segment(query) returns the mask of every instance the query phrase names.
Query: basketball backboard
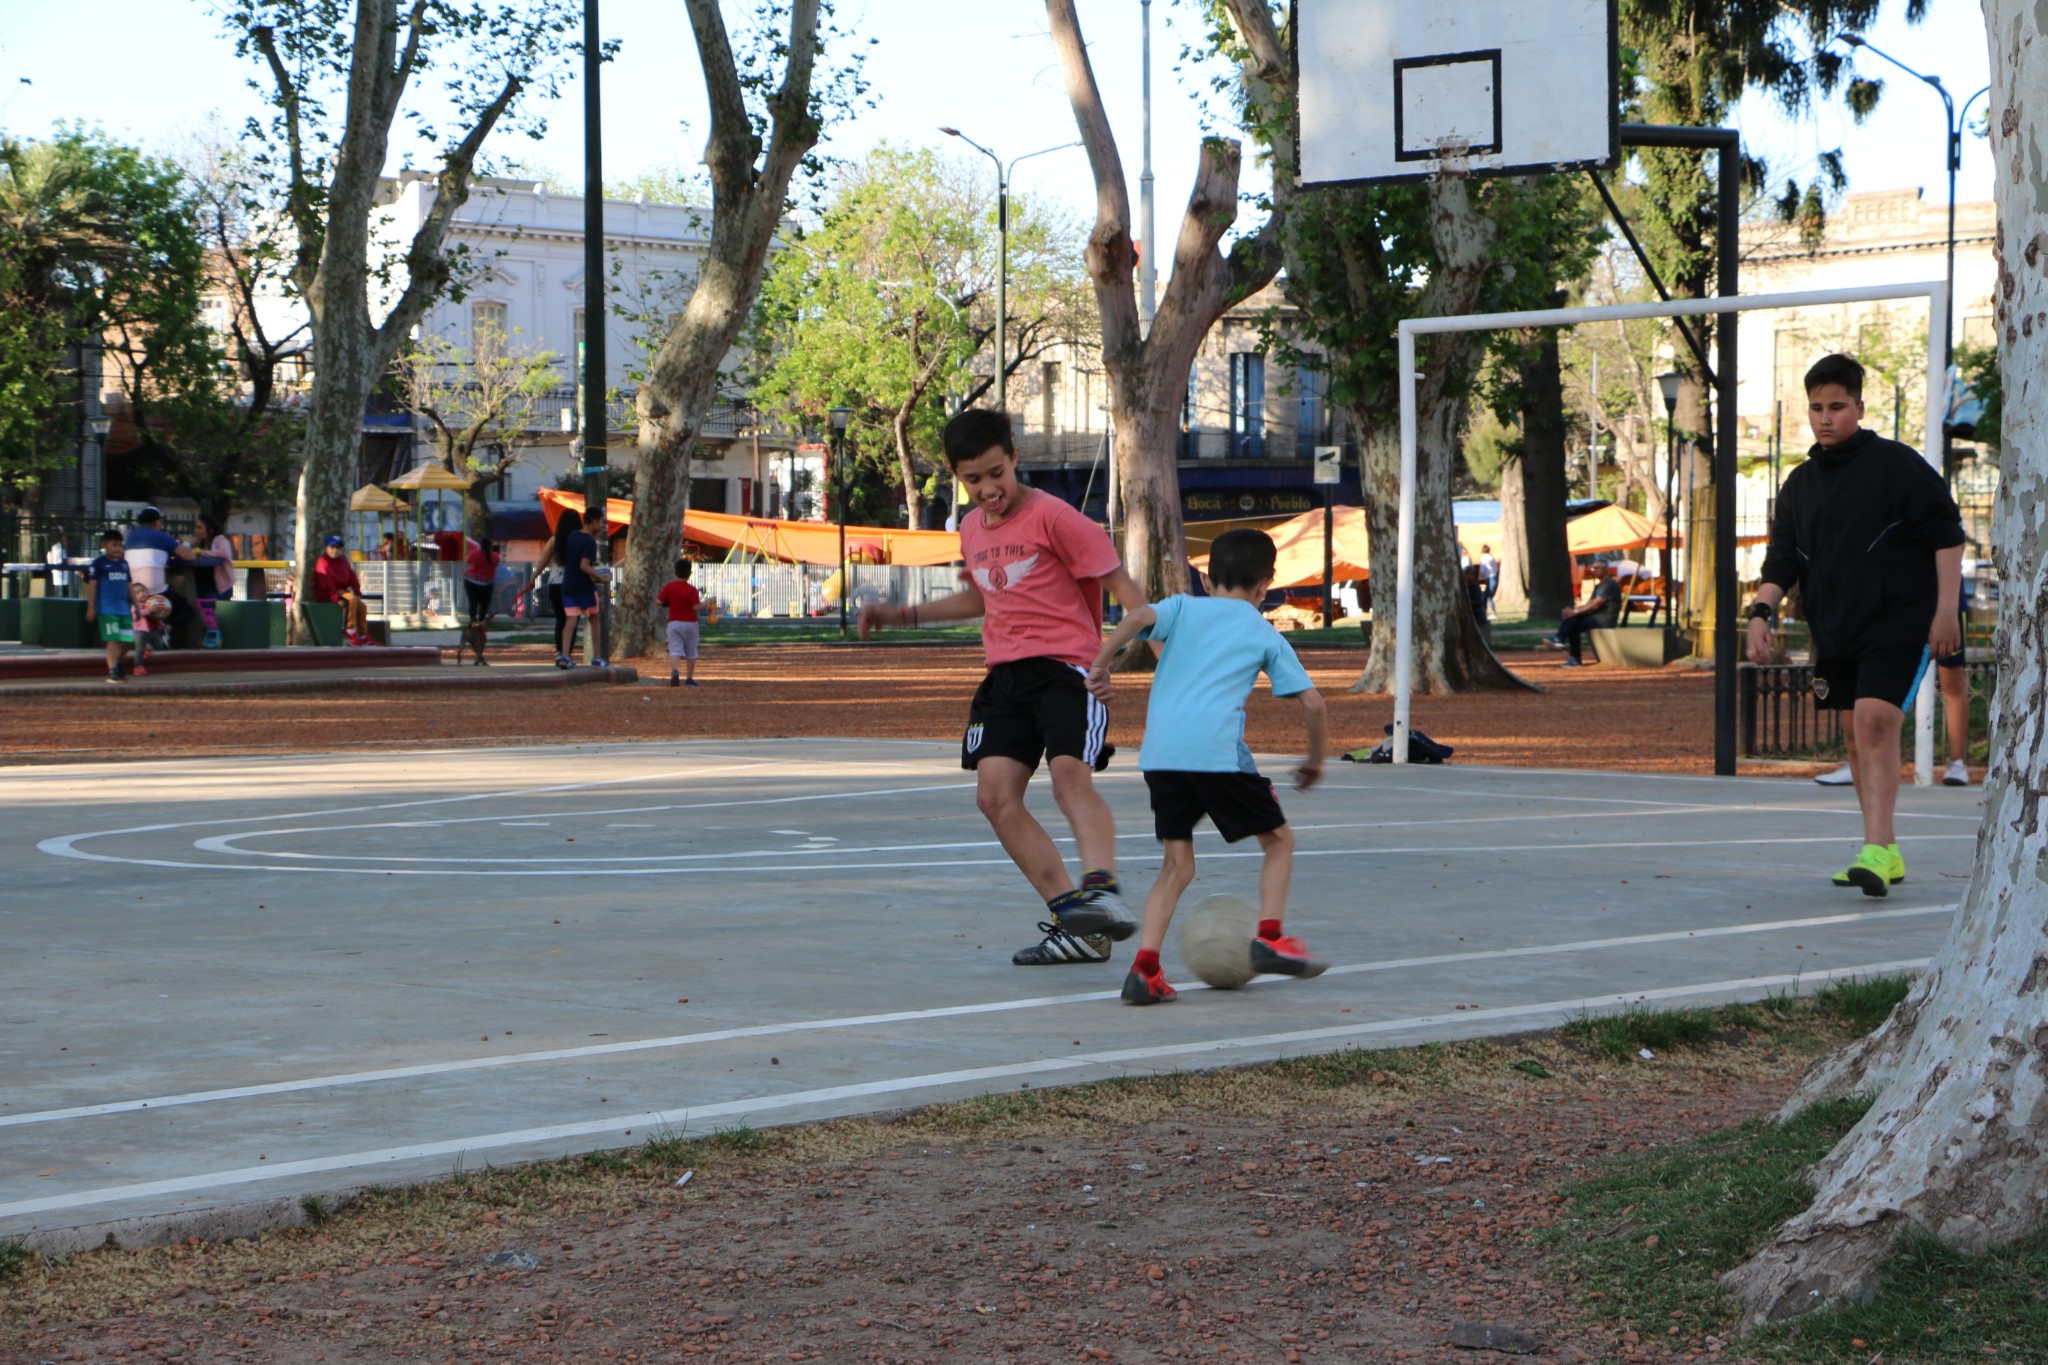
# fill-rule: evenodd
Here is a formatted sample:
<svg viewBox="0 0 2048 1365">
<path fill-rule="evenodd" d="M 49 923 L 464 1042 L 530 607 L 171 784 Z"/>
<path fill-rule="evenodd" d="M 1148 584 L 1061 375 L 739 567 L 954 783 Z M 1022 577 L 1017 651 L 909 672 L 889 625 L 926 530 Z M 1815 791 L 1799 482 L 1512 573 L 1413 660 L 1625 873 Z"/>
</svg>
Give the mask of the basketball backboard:
<svg viewBox="0 0 2048 1365">
<path fill-rule="evenodd" d="M 1298 184 L 1382 184 L 1427 178 L 1452 160 L 1473 174 L 1502 174 L 1582 167 L 1613 167 L 1619 159 L 1617 0 L 1296 0 L 1294 31 L 1301 128 Z"/>
</svg>

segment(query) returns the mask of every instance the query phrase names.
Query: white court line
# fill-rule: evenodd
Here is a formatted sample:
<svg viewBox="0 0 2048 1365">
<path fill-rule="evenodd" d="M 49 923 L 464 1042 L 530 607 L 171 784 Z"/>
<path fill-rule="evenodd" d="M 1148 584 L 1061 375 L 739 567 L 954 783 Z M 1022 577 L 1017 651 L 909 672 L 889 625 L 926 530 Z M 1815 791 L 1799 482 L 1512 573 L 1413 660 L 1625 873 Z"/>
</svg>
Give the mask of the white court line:
<svg viewBox="0 0 2048 1365">
<path fill-rule="evenodd" d="M 582 790 L 594 787 L 679 777 L 688 778 L 774 766 L 766 761 L 712 769 L 675 771 L 598 782 L 490 792 L 316 811 L 300 811 L 259 816 L 223 817 L 57 836 L 38 842 L 38 850 L 50 855 L 97 862 L 135 863 L 139 860 L 91 853 L 75 846 L 85 840 L 290 819 L 306 819 L 484 800 L 504 799 Z M 961 789 L 965 784 L 954 784 L 699 803 L 692 806 L 674 806 L 667 809 L 719 808 L 851 799 L 926 791 Z M 176 868 L 229 869 L 239 865 L 148 862 L 142 864 Z M 438 826 L 472 821 L 430 820 L 406 823 Z M 503 820 L 503 814 L 479 818 L 475 823 Z M 275 868 L 284 871 L 319 869 Z"/>
<path fill-rule="evenodd" d="M 452 1156 L 644 1129 L 655 1129 L 729 1117 L 744 1117 L 772 1111 L 1096 1067 L 1114 1067 L 1233 1051 L 1337 1040 L 1486 1021 L 1566 1018 L 1585 1011 L 1644 1003 L 1918 970 L 1931 959 L 1919 958 L 1792 974 L 1749 977 L 1611 995 L 1583 997 L 1321 1028 L 1133 1048 L 891 1078 L 580 1122 L 551 1125 L 113 1186 L 0 1204 L 0 1219 L 76 1209 L 121 1200 L 185 1193 L 404 1161 Z"/>
<path fill-rule="evenodd" d="M 686 864 L 668 860 L 654 866 L 609 866 L 597 858 L 571 867 L 518 869 L 493 866 L 473 869 L 362 867 L 336 866 L 328 862 L 307 866 L 267 863 L 202 863 L 96 854 L 68 849 L 60 855 L 97 862 L 179 870 L 214 870 L 384 877 L 438 877 L 447 878 L 526 877 L 531 878 L 669 876 L 685 870 L 694 875 L 760 874 L 759 863 L 737 861 L 760 856 L 752 853 L 723 855 L 732 865 Z M 1490 855 L 1515 853 L 1550 855 L 1591 851 L 1702 850 L 1701 841 L 1695 840 L 1552 843 L 1513 845 L 1461 845 L 1295 850 L 1294 858 Z M 831 862 L 822 858 L 776 867 L 777 874 L 879 870 L 902 873 L 940 872 L 954 869 L 1014 866 L 1005 855 L 997 858 L 874 862 Z M 1846 836 L 1745 838 L 1742 846 L 1837 844 Z M 1201 854 L 1208 861 L 1264 858 L 1261 850 L 1226 850 Z M 1977 834 L 1915 835 L 1914 843 L 1975 840 Z M 850 850 L 832 849 L 819 851 L 845 856 Z M 497 864 L 498 859 L 478 858 L 470 861 Z"/>
<path fill-rule="evenodd" d="M 673 1049 L 724 1041 L 998 1013 L 1116 999 L 1120 992 L 1108 990 L 713 1030 L 696 1033 L 380 1069 L 0 1116 L 0 1128 L 195 1104 L 549 1062 Z M 1509 948 L 1482 950 L 1335 966 L 1326 975 L 1396 971 L 1435 965 L 1566 954 L 1616 948 L 1843 925 L 1953 913 L 1959 907 L 1952 905 L 1858 912 Z M 1183 991 L 1207 989 L 1198 983 L 1189 983 Z"/>
<path fill-rule="evenodd" d="M 281 850 L 251 850 L 242 846 L 243 840 L 316 834 L 330 836 L 359 831 L 415 828 L 432 830 L 463 823 L 515 824 L 498 816 L 445 820 L 376 822 L 244 831 L 195 840 L 192 847 L 199 852 L 326 863 L 362 863 L 414 865 L 487 863 L 508 875 L 524 875 L 524 869 L 542 865 L 655 864 L 671 866 L 781 859 L 797 854 L 833 853 L 842 856 L 1000 848 L 994 839 L 861 846 L 780 848 L 709 853 L 669 853 L 650 855 L 617 855 L 600 852 L 564 852 L 531 858 L 462 856 L 362 855 Z M 1298 833 L 1552 822 L 1588 819 L 1586 812 L 1387 821 L 1359 821 L 1293 825 Z M 563 820 L 626 813 L 643 813 L 836 799 L 836 795 L 626 808 L 586 812 L 554 811 L 533 813 Z M 1644 819 L 1719 813 L 1808 813 L 1847 817 L 1858 813 L 1795 806 L 1766 808 L 1658 804 L 1660 808 L 1642 813 Z M 963 783 L 924 788 L 905 788 L 871 795 L 889 795 L 968 788 Z M 1154 835 L 1141 831 L 1117 835 L 1118 842 L 1156 843 Z M 1072 836 L 1058 836 L 1054 843 L 1073 844 Z M 817 843 L 835 836 L 804 835 Z M 1202 831 L 1206 842 L 1214 840 L 1213 831 Z M 771 829 L 770 834 L 801 834 Z M 1575 848 L 1591 845 L 1553 845 Z"/>
</svg>

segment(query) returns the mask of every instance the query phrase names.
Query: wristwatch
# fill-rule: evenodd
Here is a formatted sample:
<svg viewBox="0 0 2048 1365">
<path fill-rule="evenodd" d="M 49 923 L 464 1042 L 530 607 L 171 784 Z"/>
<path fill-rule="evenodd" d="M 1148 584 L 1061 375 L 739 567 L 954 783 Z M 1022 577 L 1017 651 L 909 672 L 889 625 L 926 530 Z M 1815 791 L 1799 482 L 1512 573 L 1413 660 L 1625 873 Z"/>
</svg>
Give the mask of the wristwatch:
<svg viewBox="0 0 2048 1365">
<path fill-rule="evenodd" d="M 1775 620 L 1775 610 L 1767 604 L 1760 601 L 1754 601 L 1748 607 L 1745 619 L 1750 620 L 1761 619 L 1771 623 Z"/>
</svg>

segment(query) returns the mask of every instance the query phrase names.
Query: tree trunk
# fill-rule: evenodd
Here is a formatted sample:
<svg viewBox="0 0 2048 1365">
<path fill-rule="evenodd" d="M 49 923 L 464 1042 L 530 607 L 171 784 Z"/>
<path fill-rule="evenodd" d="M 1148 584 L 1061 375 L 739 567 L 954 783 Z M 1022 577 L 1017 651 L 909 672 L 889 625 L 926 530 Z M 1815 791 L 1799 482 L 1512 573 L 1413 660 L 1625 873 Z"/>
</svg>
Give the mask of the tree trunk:
<svg viewBox="0 0 2048 1365">
<path fill-rule="evenodd" d="M 1993 749 L 1974 872 L 1954 925 L 1921 985 L 1874 1040 L 1857 1046 L 1842 1065 L 1818 1069 L 1801 1096 L 1880 1083 L 1882 1090 L 1868 1114 L 1814 1170 L 1817 1196 L 1762 1252 L 1724 1279 L 1756 1324 L 1872 1293 L 1882 1259 L 1900 1233 L 1918 1227 L 1966 1251 L 1983 1251 L 2038 1231 L 2048 1210 L 2048 909 L 2039 872 L 2048 856 L 2048 733 L 2048 573 L 2039 531 L 2048 503 L 2048 410 L 2031 381 L 2048 367 L 2048 329 L 2034 322 L 2048 307 L 2048 254 L 2037 249 L 2048 231 L 2048 180 L 2028 150 L 2044 133 L 2041 113 L 2048 100 L 2048 49 L 2038 8 L 2021 0 L 1984 0 L 1994 80 L 1990 107 L 1998 212 L 2000 366 L 2009 405 L 1993 536 L 2005 603 L 1997 633 L 2000 670 L 1991 729 Z"/>
<path fill-rule="evenodd" d="M 924 529 L 925 498 L 918 480 L 910 436 L 910 427 L 916 404 L 923 398 L 921 389 L 894 413 L 892 432 L 906 504 L 908 527 L 913 530 Z"/>
<path fill-rule="evenodd" d="M 1432 377 L 1421 385 L 1427 400 L 1418 416 L 1418 479 L 1415 494 L 1416 526 L 1414 572 L 1413 641 L 1414 693 L 1421 694 L 1533 687 L 1499 664 L 1469 607 L 1461 571 L 1451 509 L 1451 472 L 1457 458 L 1457 439 L 1465 424 L 1465 404 L 1440 393 L 1433 377 L 1443 366 L 1432 360 Z M 1370 428 L 1369 413 L 1353 408 L 1353 421 L 1373 433 L 1362 450 L 1373 595 L 1369 657 L 1362 677 L 1348 690 L 1354 693 L 1391 693 L 1397 613 L 1400 442 L 1385 422 Z"/>
<path fill-rule="evenodd" d="M 491 515 L 485 490 L 486 480 L 474 480 L 464 492 L 464 514 L 466 531 L 469 538 L 480 542 L 489 536 Z"/>
<path fill-rule="evenodd" d="M 1452 475 L 1465 425 L 1466 402 L 1454 396 L 1450 377 L 1465 374 L 1474 342 L 1469 332 L 1435 335 L 1418 359 L 1416 394 L 1418 428 L 1413 627 L 1414 692 L 1419 693 L 1531 687 L 1498 663 L 1467 605 L 1451 508 Z M 1374 606 L 1369 659 L 1351 692 L 1387 693 L 1393 691 L 1398 563 L 1400 456 L 1397 407 L 1383 412 L 1361 401 L 1349 406 L 1355 427 L 1362 433 L 1362 481 L 1366 496 Z M 1470 313 L 1491 265 L 1499 227 L 1472 204 L 1467 176 L 1448 172 L 1429 181 L 1430 225 L 1437 261 L 1415 311 L 1421 316 L 1444 317 Z"/>
<path fill-rule="evenodd" d="M 613 659 L 651 654 L 660 637 L 655 595 L 666 582 L 679 552 L 690 484 L 689 461 L 705 415 L 716 394 L 720 366 L 751 311 L 775 233 L 782 224 L 791 179 L 822 131 L 810 87 L 819 45 L 819 0 L 791 0 L 783 82 L 766 98 L 772 130 L 764 140 L 753 119 L 717 0 L 686 0 L 711 109 L 711 134 L 704 158 L 714 192 L 710 241 L 700 275 L 681 319 L 672 328 L 637 395 L 638 449 L 633 532 L 629 538 L 626 571 L 616 590 L 617 614 L 609 650 Z"/>
<path fill-rule="evenodd" d="M 1178 426 L 1177 415 L 1154 404 L 1126 409 L 1120 401 L 1116 406 L 1114 458 L 1118 461 L 1120 506 L 1126 568 L 1152 601 L 1188 590 L 1188 570 L 1177 464 Z M 1133 667 L 1149 667 L 1152 660 L 1147 651 L 1131 650 Z"/>
<path fill-rule="evenodd" d="M 359 461 L 363 408 L 372 384 L 367 357 L 369 346 L 367 318 L 344 320 L 330 316 L 327 326 L 320 326 L 316 307 L 316 331 L 321 349 L 308 400 L 303 459 L 296 495 L 292 609 L 287 620 L 287 642 L 292 645 L 317 643 L 308 614 L 314 569 L 327 535 L 343 533 Z"/>
<path fill-rule="evenodd" d="M 1046 0 L 1049 24 L 1082 142 L 1088 151 L 1099 211 L 1084 254 L 1101 319 L 1102 353 L 1116 438 L 1113 452 L 1124 511 L 1126 568 L 1150 601 L 1187 589 L 1184 527 L 1178 487 L 1177 415 L 1184 401 L 1189 370 L 1201 343 L 1223 311 L 1265 286 L 1279 270 L 1283 215 L 1276 209 L 1258 233 L 1237 240 L 1226 258 L 1218 248 L 1237 217 L 1241 147 L 1234 141 L 1204 138 L 1198 170 L 1174 248 L 1172 269 L 1149 330 L 1141 334 L 1134 285 L 1136 254 L 1130 234 L 1130 207 L 1123 168 L 1071 0 Z M 1291 153 L 1284 143 L 1275 147 L 1276 178 L 1291 167 Z"/>
<path fill-rule="evenodd" d="M 1521 369 L 1523 450 L 1521 458 L 1525 552 L 1523 575 L 1530 617 L 1542 620 L 1557 618 L 1572 601 L 1569 546 L 1566 527 L 1566 503 L 1569 497 L 1563 384 L 1557 328 L 1543 328 L 1536 331 Z M 1563 306 L 1564 297 L 1561 291 L 1552 297 L 1553 306 Z"/>
<path fill-rule="evenodd" d="M 1522 456 L 1511 453 L 1501 466 L 1499 497 L 1501 506 L 1498 586 L 1493 605 L 1502 616 L 1523 615 L 1533 620 L 1539 619 L 1532 610 L 1529 571 L 1528 525 L 1525 511 L 1526 499 Z"/>
</svg>

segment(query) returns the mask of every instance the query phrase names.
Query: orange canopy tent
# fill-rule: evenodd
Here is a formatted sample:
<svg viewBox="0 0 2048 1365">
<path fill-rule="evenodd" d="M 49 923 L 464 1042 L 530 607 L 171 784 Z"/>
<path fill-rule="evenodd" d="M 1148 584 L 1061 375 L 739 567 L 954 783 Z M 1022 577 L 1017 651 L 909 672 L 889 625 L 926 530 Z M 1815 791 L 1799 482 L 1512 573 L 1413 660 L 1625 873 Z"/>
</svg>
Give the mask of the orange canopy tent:
<svg viewBox="0 0 2048 1365">
<path fill-rule="evenodd" d="M 1575 557 L 1663 546 L 1663 528 L 1643 515 L 1615 505 L 1572 520 L 1567 527 L 1569 553 Z M 1315 509 L 1268 528 L 1277 548 L 1275 587 L 1321 585 L 1323 561 L 1323 510 Z M 1340 581 L 1369 578 L 1370 562 L 1365 511 L 1361 508 L 1340 506 L 1333 509 L 1333 576 Z M 1497 552 L 1503 543 L 1500 522 L 1460 523 L 1455 528 L 1459 542 L 1474 559 L 1489 545 Z M 1192 561 L 1206 571 L 1206 555 Z M 1762 537 L 1744 537 L 1742 543 L 1753 543 Z M 1683 536 L 1674 537 L 1674 546 L 1683 546 Z"/>
<path fill-rule="evenodd" d="M 692 543 L 780 560 L 829 565 L 838 563 L 839 531 L 836 524 L 737 516 L 691 509 L 684 514 L 684 536 Z M 910 566 L 939 566 L 958 562 L 961 557 L 957 533 L 851 526 L 846 527 L 848 558 L 859 561 Z M 574 493 L 544 488 L 539 494 L 543 511 L 551 530 L 564 509 L 585 510 L 584 498 Z M 606 510 L 608 526 L 613 533 L 629 528 L 634 510 L 631 500 L 609 499 Z"/>
<path fill-rule="evenodd" d="M 1324 512 L 1315 508 L 1266 529 L 1277 547 L 1274 586 L 1285 588 L 1320 584 L 1323 580 Z M 1362 579 L 1370 575 L 1365 509 L 1358 507 L 1340 506 L 1333 508 L 1332 563 L 1333 578 L 1340 581 Z M 1206 573 L 1208 556 L 1202 555 L 1190 561 Z"/>
</svg>

